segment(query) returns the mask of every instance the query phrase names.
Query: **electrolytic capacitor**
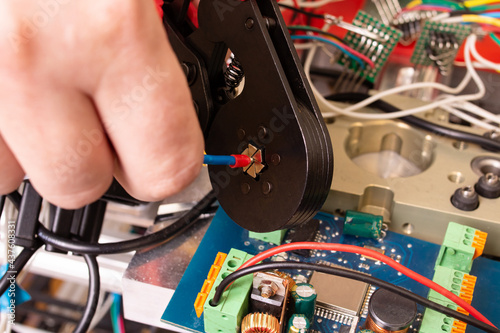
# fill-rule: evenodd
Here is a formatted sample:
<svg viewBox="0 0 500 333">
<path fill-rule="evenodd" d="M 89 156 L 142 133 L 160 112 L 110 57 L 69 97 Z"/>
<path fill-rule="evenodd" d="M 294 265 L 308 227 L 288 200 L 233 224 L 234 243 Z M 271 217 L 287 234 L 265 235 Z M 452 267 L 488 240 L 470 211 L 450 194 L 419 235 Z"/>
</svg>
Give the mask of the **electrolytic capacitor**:
<svg viewBox="0 0 500 333">
<path fill-rule="evenodd" d="M 313 319 L 316 302 L 317 294 L 315 288 L 310 284 L 304 283 L 300 283 L 293 286 L 291 294 L 294 300 L 295 308 L 295 314 L 302 314 L 311 321 Z"/>
<path fill-rule="evenodd" d="M 310 322 L 308 318 L 302 314 L 293 314 L 289 321 L 288 328 L 288 333 L 306 333 L 309 331 L 310 327 Z"/>
</svg>

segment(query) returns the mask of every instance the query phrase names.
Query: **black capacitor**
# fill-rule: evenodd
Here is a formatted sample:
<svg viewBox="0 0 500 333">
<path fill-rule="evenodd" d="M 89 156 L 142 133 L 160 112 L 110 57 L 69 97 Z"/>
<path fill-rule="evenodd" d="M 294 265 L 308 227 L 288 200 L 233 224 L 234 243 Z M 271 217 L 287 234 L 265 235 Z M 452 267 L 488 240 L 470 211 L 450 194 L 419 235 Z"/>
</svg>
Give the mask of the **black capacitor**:
<svg viewBox="0 0 500 333">
<path fill-rule="evenodd" d="M 417 308 L 416 303 L 403 297 L 384 289 L 379 289 L 372 295 L 368 309 L 368 318 L 366 324 L 366 328 L 378 333 L 403 333 L 407 332 L 409 327 L 413 322 L 417 314 Z"/>
</svg>

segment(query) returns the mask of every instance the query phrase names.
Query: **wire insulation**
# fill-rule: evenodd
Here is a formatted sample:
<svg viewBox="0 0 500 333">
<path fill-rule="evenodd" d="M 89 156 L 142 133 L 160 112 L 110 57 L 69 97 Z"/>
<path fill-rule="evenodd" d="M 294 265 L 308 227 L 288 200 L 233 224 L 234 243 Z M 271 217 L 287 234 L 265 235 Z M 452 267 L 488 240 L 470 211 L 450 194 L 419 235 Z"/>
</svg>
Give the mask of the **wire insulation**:
<svg viewBox="0 0 500 333">
<path fill-rule="evenodd" d="M 494 326 L 486 317 L 465 301 L 453 293 L 429 279 L 413 271 L 392 259 L 376 251 L 367 248 L 350 245 L 308 242 L 297 242 L 278 246 L 256 255 L 243 264 L 240 268 L 244 268 L 252 266 L 279 253 L 297 250 L 316 250 L 335 251 L 359 254 L 370 257 L 382 262 L 408 277 L 434 290 L 449 299 L 468 312 L 477 319 L 491 326 Z"/>
<path fill-rule="evenodd" d="M 131 240 L 114 243 L 96 244 L 90 244 L 75 240 L 70 240 L 52 233 L 41 224 L 39 224 L 38 233 L 39 238 L 45 243 L 62 250 L 82 254 L 90 254 L 94 255 L 123 253 L 137 250 L 169 241 L 169 240 L 193 225 L 201 214 L 213 204 L 216 200 L 214 191 L 211 191 L 202 199 L 189 211 L 184 214 L 178 221 L 157 232 Z"/>
<path fill-rule="evenodd" d="M 10 286 L 10 282 L 8 278 L 12 276 L 17 280 L 17 276 L 23 269 L 32 257 L 41 246 L 41 243 L 37 244 L 35 249 L 25 248 L 20 253 L 15 260 L 11 268 L 9 268 L 0 280 L 0 296 L 4 294 Z"/>
<path fill-rule="evenodd" d="M 401 296 L 411 300 L 424 306 L 452 317 L 490 333 L 499 333 L 499 330 L 476 319 L 470 317 L 429 300 L 419 295 L 413 293 L 403 288 L 390 283 L 362 273 L 335 267 L 326 266 L 310 263 L 284 262 L 271 262 L 238 269 L 237 271 L 224 278 L 218 287 L 210 305 L 216 306 L 222 298 L 223 293 L 229 285 L 239 278 L 252 273 L 263 271 L 277 270 L 296 269 L 315 271 L 365 282 L 388 290 Z"/>
<path fill-rule="evenodd" d="M 490 138 L 440 125 L 433 123 L 421 118 L 413 116 L 401 117 L 400 120 L 408 124 L 436 134 L 445 136 L 460 141 L 476 144 L 484 148 L 487 148 L 493 151 L 500 151 L 500 142 Z M 355 102 L 364 100 L 370 95 L 362 93 L 346 93 L 344 94 L 337 94 L 326 97 L 326 99 L 341 102 Z M 388 113 L 402 110 L 382 100 L 378 100 L 369 105 L 370 107 L 374 107 Z"/>
<path fill-rule="evenodd" d="M 100 277 L 98 264 L 95 256 L 84 254 L 83 256 L 85 260 L 88 267 L 89 273 L 89 286 L 87 302 L 81 319 L 75 328 L 74 333 L 86 333 L 91 324 L 92 319 L 95 314 L 98 304 L 99 300 L 100 288 Z"/>
</svg>

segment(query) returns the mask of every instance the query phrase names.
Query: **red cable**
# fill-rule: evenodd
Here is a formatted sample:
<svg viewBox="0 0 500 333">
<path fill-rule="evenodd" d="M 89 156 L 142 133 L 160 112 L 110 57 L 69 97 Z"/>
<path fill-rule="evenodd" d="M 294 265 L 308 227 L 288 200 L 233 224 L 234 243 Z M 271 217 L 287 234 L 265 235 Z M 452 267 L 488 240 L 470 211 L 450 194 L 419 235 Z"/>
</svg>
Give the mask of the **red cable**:
<svg viewBox="0 0 500 333">
<path fill-rule="evenodd" d="M 477 319 L 491 326 L 496 328 L 488 319 L 472 306 L 462 299 L 448 290 L 427 278 L 413 271 L 392 259 L 376 251 L 362 247 L 355 246 L 351 245 L 309 242 L 297 242 L 278 246 L 256 255 L 241 266 L 240 269 L 252 266 L 266 259 L 283 252 L 306 249 L 311 250 L 320 250 L 344 252 L 353 253 L 368 256 L 384 263 L 412 279 L 434 290 L 449 299 L 468 312 Z"/>
</svg>

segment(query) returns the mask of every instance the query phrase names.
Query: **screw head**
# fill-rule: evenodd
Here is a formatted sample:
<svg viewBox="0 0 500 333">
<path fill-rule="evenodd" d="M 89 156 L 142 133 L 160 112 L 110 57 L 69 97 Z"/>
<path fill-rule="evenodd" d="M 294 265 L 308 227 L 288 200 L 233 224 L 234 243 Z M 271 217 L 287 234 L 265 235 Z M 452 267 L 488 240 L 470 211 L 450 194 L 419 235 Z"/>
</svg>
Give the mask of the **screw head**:
<svg viewBox="0 0 500 333">
<path fill-rule="evenodd" d="M 245 23 L 245 27 L 249 30 L 253 29 L 254 25 L 255 25 L 255 21 L 251 18 L 248 18 Z"/>
<path fill-rule="evenodd" d="M 251 188 L 249 184 L 247 183 L 242 183 L 241 186 L 241 190 L 244 195 L 248 194 L 250 192 Z"/>
<path fill-rule="evenodd" d="M 271 161 L 273 165 L 278 166 L 280 164 L 281 160 L 281 158 L 279 154 L 273 154 L 271 158 Z"/>
<path fill-rule="evenodd" d="M 238 138 L 241 142 L 246 136 L 246 131 L 244 129 L 240 128 L 238 131 L 237 136 L 238 134 Z"/>
<path fill-rule="evenodd" d="M 259 285 L 258 289 L 261 293 L 261 296 L 265 298 L 269 298 L 275 296 L 278 290 L 279 290 L 278 286 L 274 282 L 267 280 L 262 280 Z"/>
<path fill-rule="evenodd" d="M 262 191 L 264 195 L 269 195 L 271 192 L 273 187 L 271 183 L 269 182 L 263 182 L 262 187 Z"/>
</svg>

